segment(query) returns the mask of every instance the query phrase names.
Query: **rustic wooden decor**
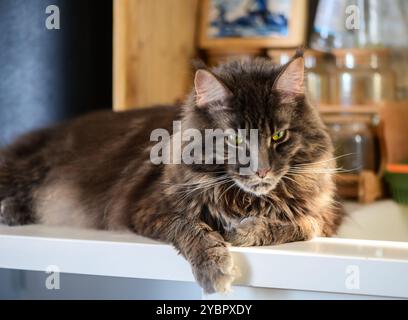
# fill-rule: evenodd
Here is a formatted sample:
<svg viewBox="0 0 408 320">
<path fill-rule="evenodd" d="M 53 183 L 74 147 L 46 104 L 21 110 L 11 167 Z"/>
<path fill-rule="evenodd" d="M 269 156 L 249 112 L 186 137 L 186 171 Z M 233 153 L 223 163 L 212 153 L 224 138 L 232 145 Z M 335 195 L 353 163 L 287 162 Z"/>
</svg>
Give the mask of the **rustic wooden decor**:
<svg viewBox="0 0 408 320">
<path fill-rule="evenodd" d="M 396 102 L 384 104 L 381 108 L 380 111 L 381 116 L 384 121 L 384 139 L 386 147 L 386 159 L 387 163 L 400 163 L 408 160 L 408 101 L 403 102 Z"/>
<path fill-rule="evenodd" d="M 114 0 L 114 7 L 113 88 L 114 110 L 121 110 L 157 104 L 171 104 L 183 99 L 190 89 L 192 77 L 191 61 L 195 56 L 195 42 L 198 11 L 198 0 L 168 0 L 162 1 L 140 0 Z"/>
</svg>

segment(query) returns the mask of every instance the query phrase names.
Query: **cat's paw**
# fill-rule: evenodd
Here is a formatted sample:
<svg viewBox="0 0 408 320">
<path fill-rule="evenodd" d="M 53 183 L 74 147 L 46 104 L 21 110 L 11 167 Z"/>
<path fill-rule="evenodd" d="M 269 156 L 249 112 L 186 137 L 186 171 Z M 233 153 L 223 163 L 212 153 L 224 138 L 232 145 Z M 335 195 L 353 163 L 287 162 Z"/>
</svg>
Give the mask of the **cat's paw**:
<svg viewBox="0 0 408 320">
<path fill-rule="evenodd" d="M 240 223 L 230 230 L 226 231 L 223 236 L 225 240 L 234 246 L 256 246 L 261 244 L 261 240 L 258 235 L 258 228 L 260 225 L 261 220 L 255 217 L 247 217 L 240 221 Z"/>
<path fill-rule="evenodd" d="M 247 217 L 243 219 L 242 219 L 237 227 L 238 228 L 242 230 L 248 231 L 254 227 L 258 224 L 260 219 L 256 217 Z"/>
<path fill-rule="evenodd" d="M 234 265 L 232 257 L 230 253 L 226 247 L 216 247 L 205 250 L 197 257 L 197 261 L 193 261 L 192 264 L 193 273 L 197 281 L 204 290 L 205 293 L 226 293 L 231 291 L 231 284 L 238 274 L 237 268 Z"/>
</svg>

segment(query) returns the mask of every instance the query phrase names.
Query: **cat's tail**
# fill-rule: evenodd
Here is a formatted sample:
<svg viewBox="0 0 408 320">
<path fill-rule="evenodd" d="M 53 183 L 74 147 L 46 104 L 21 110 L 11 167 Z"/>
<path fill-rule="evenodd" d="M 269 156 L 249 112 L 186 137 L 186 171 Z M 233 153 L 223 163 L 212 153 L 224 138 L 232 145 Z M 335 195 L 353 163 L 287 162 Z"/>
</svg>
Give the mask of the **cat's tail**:
<svg viewBox="0 0 408 320">
<path fill-rule="evenodd" d="M 5 152 L 1 150 L 0 151 L 0 201 L 1 201 L 7 197 L 10 193 L 10 189 L 12 178 L 11 169 L 9 165 L 6 160 Z"/>
<path fill-rule="evenodd" d="M 29 172 L 18 171 L 18 167 L 4 159 L 1 159 L 0 168 L 0 224 L 13 225 L 17 225 L 30 224 L 35 222 L 35 213 L 33 209 L 32 190 L 32 181 Z M 1 156 L 1 150 L 0 152 L 0 158 Z"/>
<path fill-rule="evenodd" d="M 7 160 L 6 152 L 1 150 L 0 151 L 0 224 L 4 224 L 13 225 L 14 219 L 14 209 L 11 207 L 14 207 L 14 196 L 13 198 L 14 189 L 12 168 Z"/>
<path fill-rule="evenodd" d="M 35 222 L 35 213 L 33 207 L 33 192 L 42 182 L 47 172 L 47 166 L 45 157 L 42 153 L 42 149 L 48 137 L 47 131 L 43 130 L 27 134 L 23 136 L 14 143 L 4 149 L 0 149 L 0 223 L 4 224 L 13 225 L 29 224 Z"/>
</svg>

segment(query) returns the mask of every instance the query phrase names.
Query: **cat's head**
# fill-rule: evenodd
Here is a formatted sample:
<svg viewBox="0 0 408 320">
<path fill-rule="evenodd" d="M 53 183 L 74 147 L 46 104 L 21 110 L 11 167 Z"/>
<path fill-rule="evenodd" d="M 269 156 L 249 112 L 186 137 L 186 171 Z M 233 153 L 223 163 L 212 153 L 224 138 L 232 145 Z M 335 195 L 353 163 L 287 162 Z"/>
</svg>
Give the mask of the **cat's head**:
<svg viewBox="0 0 408 320">
<path fill-rule="evenodd" d="M 224 130 L 233 129 L 237 134 L 227 134 L 225 138 L 225 145 L 234 145 L 237 149 L 247 146 L 246 155 L 255 154 L 256 163 L 249 165 L 240 163 L 232 164 L 196 166 L 196 170 L 206 170 L 228 175 L 242 190 L 258 195 L 267 194 L 283 181 L 282 177 L 286 176 L 290 179 L 288 172 L 292 166 L 316 162 L 323 159 L 332 152 L 331 142 L 317 112 L 307 101 L 305 96 L 304 73 L 304 60 L 301 53 L 297 53 L 290 62 L 282 66 L 276 66 L 266 59 L 229 62 L 211 70 L 199 69 L 195 76 L 195 91 L 194 100 L 187 106 L 186 117 L 192 127 Z M 250 129 L 257 129 L 257 144 L 250 143 Z M 245 134 L 239 134 L 237 129 L 246 129 Z M 245 166 L 245 175 L 241 172 Z"/>
</svg>

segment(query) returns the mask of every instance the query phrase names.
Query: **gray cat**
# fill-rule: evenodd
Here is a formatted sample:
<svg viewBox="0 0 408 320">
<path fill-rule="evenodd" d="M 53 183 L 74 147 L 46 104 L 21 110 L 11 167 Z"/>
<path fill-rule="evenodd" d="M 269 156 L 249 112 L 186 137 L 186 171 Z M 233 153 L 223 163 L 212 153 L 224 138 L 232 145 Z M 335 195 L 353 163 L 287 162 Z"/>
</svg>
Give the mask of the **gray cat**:
<svg viewBox="0 0 408 320">
<path fill-rule="evenodd" d="M 303 56 L 300 52 L 285 66 L 275 66 L 265 59 L 227 63 L 211 70 L 199 69 L 196 73 L 194 90 L 182 107 L 156 107 L 120 113 L 103 112 L 87 115 L 59 125 L 27 134 L 0 152 L 0 221 L 12 225 L 39 223 L 114 230 L 129 229 L 141 235 L 172 243 L 191 264 L 194 276 L 206 292 L 224 292 L 228 290 L 236 274 L 234 264 L 228 249 L 229 244 L 238 246 L 269 245 L 310 239 L 315 236 L 330 236 L 335 233 L 344 215 L 342 208 L 335 200 L 335 186 L 333 179 L 335 164 L 331 142 L 317 111 L 305 99 Z M 202 132 L 206 129 L 256 129 L 258 141 L 256 151 L 258 159 L 254 170 L 244 175 L 240 174 L 242 163 L 206 164 L 199 163 L 155 164 L 151 161 L 151 149 L 156 142 L 149 140 L 153 129 L 162 128 L 171 131 L 174 120 L 181 120 L 182 131 L 174 133 L 168 144 L 186 128 L 194 128 Z M 228 135 L 224 142 L 237 147 L 247 143 L 248 136 Z"/>
</svg>

